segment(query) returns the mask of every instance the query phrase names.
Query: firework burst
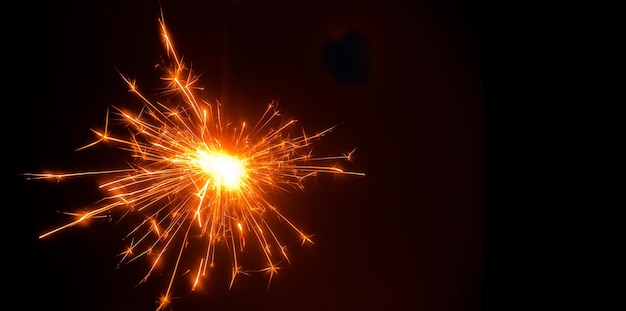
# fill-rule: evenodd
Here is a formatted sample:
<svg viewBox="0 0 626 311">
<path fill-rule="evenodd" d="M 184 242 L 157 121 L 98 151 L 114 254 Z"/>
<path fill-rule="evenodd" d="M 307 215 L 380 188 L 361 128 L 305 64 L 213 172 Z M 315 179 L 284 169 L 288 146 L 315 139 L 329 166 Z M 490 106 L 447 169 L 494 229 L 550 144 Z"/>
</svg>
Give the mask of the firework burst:
<svg viewBox="0 0 626 311">
<path fill-rule="evenodd" d="M 283 215 L 271 200 L 270 191 L 303 188 L 303 180 L 321 173 L 359 175 L 363 173 L 345 171 L 333 164 L 339 160 L 351 160 L 352 151 L 338 156 L 316 157 L 311 154 L 311 144 L 330 132 L 332 127 L 312 135 L 293 130 L 297 120 L 282 121 L 275 105 L 271 104 L 255 124 L 242 123 L 236 126 L 223 120 L 219 102 L 213 105 L 198 97 L 198 78 L 178 55 L 161 15 L 159 23 L 166 55 L 165 60 L 160 66 L 163 70 L 169 100 L 165 103 L 150 100 L 139 91 L 134 80 L 120 74 L 132 93 L 142 101 L 143 107 L 137 114 L 114 106 L 111 114 L 121 120 L 129 130 L 129 136 L 114 136 L 109 130 L 109 111 L 103 130 L 93 130 L 98 140 L 76 150 L 81 150 L 102 143 L 114 145 L 129 153 L 134 159 L 128 168 L 67 173 L 28 173 L 26 178 L 59 180 L 71 177 L 104 175 L 110 178 L 99 186 L 108 194 L 95 208 L 85 213 L 67 213 L 75 217 L 72 221 L 42 234 L 43 238 L 91 219 L 108 215 L 111 211 L 120 209 L 125 213 L 133 212 L 145 216 L 128 234 L 129 245 L 121 254 L 120 263 L 128 263 L 143 257 L 149 259 L 150 265 L 142 283 L 157 269 L 163 269 L 160 264 L 168 254 L 172 258 L 168 285 L 161 297 L 157 309 L 162 309 L 171 302 L 174 279 L 188 277 L 191 290 L 195 290 L 200 281 L 214 265 L 217 247 L 224 244 L 232 260 L 231 287 L 237 275 L 251 271 L 262 271 L 269 273 L 269 280 L 276 273 L 280 262 L 289 262 L 285 246 L 270 225 L 269 217 L 277 218 L 294 232 L 303 243 L 312 243 L 311 238 Z M 251 243 L 255 244 L 265 265 L 251 270 L 241 268 L 240 252 Z M 187 256 L 192 260 L 181 260 Z"/>
</svg>

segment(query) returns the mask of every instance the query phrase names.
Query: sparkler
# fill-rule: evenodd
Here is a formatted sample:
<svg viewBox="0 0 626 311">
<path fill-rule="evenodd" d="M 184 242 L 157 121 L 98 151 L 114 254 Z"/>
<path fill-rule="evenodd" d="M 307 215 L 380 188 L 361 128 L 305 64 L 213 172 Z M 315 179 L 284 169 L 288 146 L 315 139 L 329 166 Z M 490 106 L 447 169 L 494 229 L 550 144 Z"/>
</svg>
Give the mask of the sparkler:
<svg viewBox="0 0 626 311">
<path fill-rule="evenodd" d="M 270 225 L 269 218 L 274 216 L 296 233 L 302 243 L 313 243 L 310 237 L 282 214 L 270 198 L 270 190 L 287 190 L 291 187 L 303 189 L 305 179 L 323 173 L 331 174 L 364 175 L 358 172 L 344 171 L 335 164 L 325 165 L 340 160 L 351 160 L 353 151 L 338 156 L 313 157 L 310 145 L 332 131 L 332 127 L 312 135 L 292 133 L 296 120 L 280 121 L 277 106 L 271 103 L 253 127 L 244 122 L 236 127 L 222 120 L 220 103 L 210 104 L 199 96 L 198 78 L 186 64 L 176 50 L 162 16 L 158 19 L 166 55 L 162 67 L 167 86 L 165 93 L 174 94 L 178 102 L 171 100 L 166 103 L 150 100 L 139 91 L 135 81 L 120 73 L 132 93 L 141 100 L 143 107 L 139 113 L 133 113 L 125 109 L 113 107 L 113 114 L 121 119 L 131 133 L 126 137 L 113 135 L 109 130 L 109 111 L 103 131 L 93 130 L 98 140 L 76 150 L 88 148 L 100 143 L 112 144 L 130 153 L 134 160 L 127 168 L 66 173 L 27 173 L 25 178 L 59 180 L 72 177 L 101 175 L 112 176 L 99 187 L 109 194 L 95 208 L 85 213 L 70 213 L 75 219 L 39 236 L 43 238 L 91 219 L 105 216 L 111 211 L 120 209 L 146 216 L 126 235 L 131 244 L 121 254 L 120 263 L 128 263 L 144 256 L 151 264 L 141 283 L 146 281 L 168 254 L 173 253 L 174 258 L 167 288 L 160 298 L 157 311 L 171 304 L 173 281 L 182 276 L 189 278 L 191 291 L 195 290 L 199 282 L 215 264 L 216 251 L 219 245 L 225 245 L 232 260 L 230 289 L 237 275 L 253 271 L 268 272 L 270 283 L 282 260 L 289 261 L 285 246 Z M 256 244 L 265 263 L 263 268 L 256 270 L 243 270 L 239 254 L 251 241 Z M 182 268 L 184 255 L 192 256 L 190 267 Z M 190 245 L 201 245 L 202 252 L 190 251 Z"/>
</svg>

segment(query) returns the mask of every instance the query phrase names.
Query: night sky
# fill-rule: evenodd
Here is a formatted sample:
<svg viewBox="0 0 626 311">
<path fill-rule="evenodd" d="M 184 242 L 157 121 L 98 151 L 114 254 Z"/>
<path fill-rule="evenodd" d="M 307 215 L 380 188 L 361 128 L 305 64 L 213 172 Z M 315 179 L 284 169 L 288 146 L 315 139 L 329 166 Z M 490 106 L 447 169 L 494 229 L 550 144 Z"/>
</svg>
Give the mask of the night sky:
<svg viewBox="0 0 626 311">
<path fill-rule="evenodd" d="M 77 171 L 125 167 L 128 154 L 105 144 L 78 153 L 73 150 L 94 140 L 91 128 L 102 129 L 109 106 L 127 107 L 135 112 L 141 107 L 116 70 L 136 79 L 142 91 L 151 98 L 163 85 L 156 67 L 163 55 L 157 20 L 160 4 L 177 49 L 200 77 L 207 101 L 220 100 L 233 122 L 256 121 L 270 101 L 278 101 L 280 110 L 311 133 L 336 125 L 337 129 L 314 146 L 314 153 L 340 154 L 357 148 L 352 162 L 344 165 L 367 176 L 322 177 L 308 181 L 306 189 L 278 199 L 285 214 L 304 231 L 314 234 L 315 245 L 299 246 L 296 235 L 283 235 L 293 263 L 284 266 L 267 289 L 268 279 L 263 273 L 239 277 L 228 291 L 230 266 L 227 255 L 201 290 L 190 294 L 174 291 L 173 310 L 480 310 L 483 295 L 484 149 L 481 39 L 475 5 L 458 0 L 440 1 L 313 1 L 304 6 L 297 1 L 222 0 L 218 1 L 53 1 L 39 6 L 26 4 L 4 15 L 22 16 L 10 27 L 5 59 L 12 85 L 5 101 L 4 150 L 10 162 L 4 169 L 12 187 L 5 194 L 3 225 L 5 272 L 9 277 L 11 302 L 35 310 L 154 310 L 170 278 L 157 272 L 145 283 L 135 287 L 149 267 L 142 260 L 117 268 L 118 254 L 127 244 L 122 239 L 133 226 L 113 214 L 113 221 L 93 220 L 86 226 L 77 226 L 40 241 L 38 235 L 71 219 L 58 211 L 85 210 L 103 196 L 95 178 L 70 179 L 61 183 L 27 180 L 19 174 L 46 170 Z"/>
</svg>

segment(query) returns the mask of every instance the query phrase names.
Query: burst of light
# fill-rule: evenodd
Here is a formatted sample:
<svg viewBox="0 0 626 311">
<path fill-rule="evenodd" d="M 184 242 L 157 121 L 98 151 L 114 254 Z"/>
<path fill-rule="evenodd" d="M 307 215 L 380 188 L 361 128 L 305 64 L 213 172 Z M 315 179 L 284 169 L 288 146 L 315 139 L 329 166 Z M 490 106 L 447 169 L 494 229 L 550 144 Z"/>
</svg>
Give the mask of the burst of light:
<svg viewBox="0 0 626 311">
<path fill-rule="evenodd" d="M 271 200 L 270 191 L 304 187 L 303 180 L 321 173 L 357 175 L 365 175 L 358 172 L 344 171 L 335 164 L 338 160 L 350 160 L 352 152 L 338 156 L 316 157 L 311 154 L 311 144 L 330 132 L 332 128 L 310 135 L 303 132 L 294 135 L 295 120 L 281 121 L 275 105 L 271 103 L 255 125 L 223 123 L 220 104 L 211 105 L 198 96 L 197 78 L 177 53 L 162 17 L 159 22 L 167 59 L 161 66 L 167 86 L 166 93 L 176 95 L 165 103 L 150 100 L 139 91 L 135 81 L 121 74 L 130 91 L 142 101 L 143 107 L 139 113 L 133 113 L 125 109 L 114 108 L 116 114 L 131 132 L 127 137 L 112 135 L 109 129 L 109 112 L 103 130 L 92 130 L 99 139 L 77 150 L 88 148 L 100 143 L 112 144 L 128 152 L 135 159 L 129 168 L 69 173 L 28 173 L 26 178 L 59 180 L 70 177 L 105 175 L 113 177 L 99 186 L 108 194 L 93 210 L 82 214 L 68 213 L 76 219 L 42 234 L 42 238 L 118 209 L 145 215 L 144 220 L 134 226 L 127 236 L 130 245 L 120 254 L 122 264 L 144 257 L 151 262 L 142 283 L 157 269 L 168 254 L 169 280 L 167 288 L 159 300 L 158 311 L 171 303 L 174 280 L 180 277 L 187 277 L 192 291 L 214 265 L 218 245 L 226 245 L 232 261 L 230 287 L 238 274 L 254 271 L 267 271 L 270 280 L 278 270 L 280 262 L 289 261 L 286 248 L 270 225 L 270 217 L 276 218 L 292 229 L 303 243 L 312 243 L 311 238 L 283 215 Z M 260 257 L 265 264 L 257 269 L 244 270 L 241 266 L 240 253 L 251 242 L 258 246 Z M 193 263 L 181 268 L 184 255 L 191 256 Z"/>
</svg>

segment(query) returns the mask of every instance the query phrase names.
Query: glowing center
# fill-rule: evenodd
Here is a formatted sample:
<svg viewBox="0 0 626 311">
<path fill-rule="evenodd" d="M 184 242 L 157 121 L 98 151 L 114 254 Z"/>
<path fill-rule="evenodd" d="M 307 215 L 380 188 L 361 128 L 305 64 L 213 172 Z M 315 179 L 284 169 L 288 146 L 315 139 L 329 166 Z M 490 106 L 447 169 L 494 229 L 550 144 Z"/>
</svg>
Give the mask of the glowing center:
<svg viewBox="0 0 626 311">
<path fill-rule="evenodd" d="M 236 189 L 240 187 L 243 179 L 247 176 L 245 162 L 235 157 L 223 152 L 219 151 L 218 152 L 212 151 L 198 150 L 198 163 L 201 169 L 210 176 L 215 186 L 220 187 L 224 187 L 227 189 Z"/>
</svg>

